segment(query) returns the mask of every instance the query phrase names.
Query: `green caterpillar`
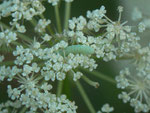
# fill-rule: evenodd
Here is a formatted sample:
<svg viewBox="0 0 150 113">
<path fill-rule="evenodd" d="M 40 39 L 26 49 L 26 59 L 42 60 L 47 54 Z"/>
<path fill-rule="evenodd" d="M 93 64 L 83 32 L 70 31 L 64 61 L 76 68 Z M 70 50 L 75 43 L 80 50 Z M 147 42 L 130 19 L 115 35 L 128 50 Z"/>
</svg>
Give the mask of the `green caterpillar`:
<svg viewBox="0 0 150 113">
<path fill-rule="evenodd" d="M 70 53 L 76 54 L 80 54 L 89 55 L 94 54 L 94 49 L 89 46 L 85 45 L 71 45 L 73 46 L 69 46 L 64 49 L 59 51 L 60 54 L 62 55 L 66 54 L 64 55 L 68 55 Z"/>
</svg>

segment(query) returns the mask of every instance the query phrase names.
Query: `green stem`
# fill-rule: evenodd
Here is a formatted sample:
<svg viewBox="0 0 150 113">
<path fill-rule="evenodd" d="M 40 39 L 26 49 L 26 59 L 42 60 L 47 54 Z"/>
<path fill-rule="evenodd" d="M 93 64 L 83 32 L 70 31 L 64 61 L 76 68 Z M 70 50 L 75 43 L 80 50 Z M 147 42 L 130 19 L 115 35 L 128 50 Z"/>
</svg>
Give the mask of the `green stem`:
<svg viewBox="0 0 150 113">
<path fill-rule="evenodd" d="M 87 77 L 86 76 L 82 76 L 83 80 L 86 82 L 90 85 L 96 87 L 94 88 L 98 88 L 99 87 L 99 83 L 91 80 Z"/>
<path fill-rule="evenodd" d="M 66 94 L 68 99 L 71 99 L 71 89 L 70 76 L 69 76 L 65 78 L 63 86 L 63 93 Z"/>
<path fill-rule="evenodd" d="M 32 18 L 32 20 L 30 21 L 34 28 L 37 24 L 37 23 L 36 19 Z"/>
<path fill-rule="evenodd" d="M 28 42 L 32 42 L 31 41 L 33 42 L 33 40 L 27 36 L 23 34 L 19 33 L 16 34 L 22 39 Z"/>
<path fill-rule="evenodd" d="M 56 95 L 59 97 L 61 95 L 63 87 L 63 81 L 58 81 L 57 91 Z"/>
<path fill-rule="evenodd" d="M 91 113 L 96 113 L 96 110 L 95 112 L 94 108 L 91 103 L 89 99 L 84 90 L 79 81 L 76 81 L 76 84 L 79 91 L 87 106 Z"/>
<path fill-rule="evenodd" d="M 59 12 L 58 5 L 55 5 L 55 10 L 56 22 L 59 34 L 60 33 L 62 32 L 61 25 L 60 17 Z"/>
<path fill-rule="evenodd" d="M 71 3 L 72 2 L 66 2 L 65 7 L 65 14 L 64 25 L 64 29 L 68 30 L 68 21 L 70 17 Z"/>
<path fill-rule="evenodd" d="M 99 78 L 111 83 L 115 85 L 116 83 L 116 81 L 110 77 L 108 77 L 108 76 L 103 74 L 103 73 L 93 70 L 92 72 L 86 69 L 82 68 L 80 68 L 81 70 L 86 72 Z"/>
<path fill-rule="evenodd" d="M 128 55 L 126 56 L 118 57 L 115 59 L 120 60 L 131 60 L 136 56 L 132 55 Z"/>
<path fill-rule="evenodd" d="M 14 48 L 10 46 L 2 45 L 0 49 L 0 52 L 6 52 L 4 53 L 13 52 L 13 50 Z M 14 41 L 9 44 L 11 45 L 15 45 L 16 48 L 17 45 L 21 45 L 21 41 L 20 43 L 15 41 Z"/>
<path fill-rule="evenodd" d="M 24 106 L 19 113 L 26 113 L 24 112 L 28 109 Z"/>
<path fill-rule="evenodd" d="M 12 44 L 17 45 L 21 45 L 21 43 L 15 41 L 13 42 L 12 43 Z"/>
<path fill-rule="evenodd" d="M 13 65 L 14 65 L 14 61 L 3 61 L 5 62 L 1 62 L 0 65 L 1 66 L 5 65 L 7 66 L 10 65 L 8 66 Z"/>
<path fill-rule="evenodd" d="M 45 18 L 43 14 L 39 15 L 41 19 L 44 19 Z"/>
<path fill-rule="evenodd" d="M 50 25 L 48 25 L 47 28 L 50 34 L 53 35 L 54 35 L 54 33 Z"/>
</svg>

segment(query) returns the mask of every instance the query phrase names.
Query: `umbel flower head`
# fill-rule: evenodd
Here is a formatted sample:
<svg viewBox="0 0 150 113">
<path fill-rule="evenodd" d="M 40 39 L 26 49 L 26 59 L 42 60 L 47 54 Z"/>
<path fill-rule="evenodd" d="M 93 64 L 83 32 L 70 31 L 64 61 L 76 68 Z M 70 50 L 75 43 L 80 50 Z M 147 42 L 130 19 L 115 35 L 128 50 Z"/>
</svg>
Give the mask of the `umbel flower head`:
<svg viewBox="0 0 150 113">
<path fill-rule="evenodd" d="M 136 75 L 135 73 L 131 74 L 128 68 L 125 69 L 121 71 L 120 70 L 120 75 L 116 77 L 117 84 L 117 88 L 123 89 L 122 93 L 118 95 L 119 98 L 124 100 L 122 101 L 125 103 L 130 102 L 130 105 L 135 108 L 135 112 L 148 112 L 150 109 L 150 97 L 149 99 L 150 93 L 150 87 L 149 89 L 150 83 L 150 79 L 145 78 L 147 77 L 142 76 L 138 76 L 139 72 L 137 71 Z"/>
<path fill-rule="evenodd" d="M 121 22 L 121 18 L 123 10 L 123 7 L 119 6 L 118 8 L 119 16 L 117 21 L 112 20 L 106 16 L 106 10 L 104 6 L 102 6 L 98 9 L 91 11 L 87 11 L 86 16 L 72 17 L 70 20 L 70 7 L 72 0 L 64 0 L 66 9 L 65 12 L 64 27 L 62 28 L 59 12 L 59 7 L 61 0 L 8 0 L 2 2 L 0 5 L 0 19 L 4 19 L 9 18 L 10 22 L 0 22 L 0 53 L 0 77 L 0 83 L 8 82 L 7 87 L 7 91 L 10 101 L 0 104 L 0 112 L 6 113 L 13 109 L 14 113 L 20 112 L 21 113 L 76 113 L 78 108 L 73 101 L 68 100 L 66 95 L 62 93 L 62 82 L 68 77 L 75 83 L 88 107 L 89 111 L 92 113 L 96 112 L 89 100 L 79 81 L 80 77 L 87 83 L 97 88 L 99 86 L 98 82 L 93 81 L 83 74 L 81 70 L 84 69 L 91 71 L 95 70 L 97 67 L 96 59 L 99 58 L 106 62 L 119 59 L 120 58 L 131 56 L 132 57 L 136 55 L 130 53 L 137 53 L 142 55 L 136 59 L 142 62 L 136 62 L 137 68 L 138 70 L 140 68 L 137 75 L 143 74 L 142 72 L 149 73 L 147 64 L 141 69 L 140 66 L 144 59 L 145 58 L 149 58 L 149 55 L 144 52 L 139 43 L 140 38 L 132 31 L 131 26 L 127 25 L 127 22 Z M 150 106 L 149 93 L 149 79 L 145 79 L 148 77 L 136 76 L 131 76 L 127 68 L 126 70 L 120 72 L 120 76 L 116 77 L 118 83 L 117 87 L 123 89 L 128 88 L 130 92 L 128 93 L 124 92 L 118 96 L 119 98 L 123 98 L 124 102 L 130 101 L 131 105 L 135 107 L 135 112 L 141 112 L 139 111 L 147 112 Z M 56 19 L 56 22 L 46 17 L 44 13 L 46 11 L 45 3 L 54 7 Z M 98 113 L 102 112 L 107 113 L 113 112 L 114 108 L 109 106 L 109 104 L 104 104 L 102 108 Z M 52 91 L 53 85 L 57 80 L 58 82 L 57 92 Z M 143 24 L 139 24 L 139 31 L 142 32 L 145 28 Z M 52 26 L 53 23 L 57 23 L 54 30 Z M 8 51 L 4 50 L 8 49 Z"/>
</svg>

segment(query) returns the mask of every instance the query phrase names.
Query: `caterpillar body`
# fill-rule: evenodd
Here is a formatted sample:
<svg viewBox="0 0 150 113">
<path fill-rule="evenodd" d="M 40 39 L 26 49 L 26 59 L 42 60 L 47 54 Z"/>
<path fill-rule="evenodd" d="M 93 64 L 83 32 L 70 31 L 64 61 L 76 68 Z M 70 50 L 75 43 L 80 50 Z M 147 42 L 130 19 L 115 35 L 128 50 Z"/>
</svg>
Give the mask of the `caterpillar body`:
<svg viewBox="0 0 150 113">
<path fill-rule="evenodd" d="M 80 54 L 89 55 L 94 54 L 94 49 L 89 46 L 85 45 L 71 45 L 73 46 L 69 46 L 64 49 L 58 52 L 62 55 L 65 55 L 63 54 L 68 55 L 70 53 L 76 54 Z"/>
</svg>

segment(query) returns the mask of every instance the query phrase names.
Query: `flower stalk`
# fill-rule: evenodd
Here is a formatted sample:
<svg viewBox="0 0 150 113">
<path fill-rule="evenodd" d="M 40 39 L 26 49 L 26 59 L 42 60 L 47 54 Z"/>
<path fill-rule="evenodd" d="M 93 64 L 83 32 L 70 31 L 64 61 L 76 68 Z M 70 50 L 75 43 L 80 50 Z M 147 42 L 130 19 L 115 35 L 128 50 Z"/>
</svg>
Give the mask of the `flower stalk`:
<svg viewBox="0 0 150 113">
<path fill-rule="evenodd" d="M 70 17 L 71 6 L 71 2 L 66 2 L 65 5 L 65 12 L 64 25 L 64 29 L 67 30 L 68 30 L 68 21 Z"/>
<path fill-rule="evenodd" d="M 79 81 L 78 82 L 77 80 L 76 85 L 84 101 L 91 113 L 96 113 L 95 109 L 94 108 L 87 95 Z"/>
<path fill-rule="evenodd" d="M 90 85 L 96 88 L 100 87 L 99 86 L 99 83 L 91 80 L 87 77 L 86 76 L 82 76 L 83 80 Z"/>
<path fill-rule="evenodd" d="M 63 32 L 62 31 L 61 27 L 61 23 L 60 18 L 59 9 L 58 5 L 55 5 L 54 7 L 56 19 L 57 28 L 59 33 Z"/>
</svg>

